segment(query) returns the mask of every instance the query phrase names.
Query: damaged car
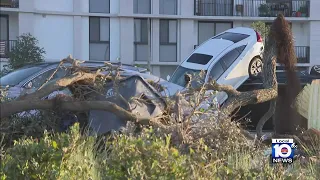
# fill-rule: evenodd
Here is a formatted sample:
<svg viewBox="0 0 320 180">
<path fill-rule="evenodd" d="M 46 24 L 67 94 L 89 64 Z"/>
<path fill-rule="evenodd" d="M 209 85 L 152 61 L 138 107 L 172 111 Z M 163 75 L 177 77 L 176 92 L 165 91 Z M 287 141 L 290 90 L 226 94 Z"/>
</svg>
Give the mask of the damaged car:
<svg viewBox="0 0 320 180">
<path fill-rule="evenodd" d="M 259 78 L 263 66 L 262 57 L 264 49 L 263 41 L 261 35 L 256 31 L 250 28 L 238 27 L 223 32 L 209 39 L 203 43 L 192 52 L 190 56 L 179 65 L 171 77 L 168 77 L 168 81 L 181 87 L 185 87 L 188 82 L 187 74 L 200 78 L 203 83 L 208 81 L 210 79 L 216 80 L 220 84 L 230 85 L 237 88 L 247 80 L 248 78 L 255 79 Z M 216 96 L 220 105 L 227 99 L 227 94 L 223 92 L 219 92 Z M 174 86 L 170 91 L 171 95 L 175 93 L 177 86 Z M 201 77 L 199 75 L 201 71 L 205 71 L 205 75 Z"/>
<path fill-rule="evenodd" d="M 8 97 L 15 98 L 25 93 L 29 93 L 33 92 L 42 86 L 52 74 L 54 74 L 51 80 L 59 79 L 71 74 L 69 67 L 72 65 L 69 63 L 64 63 L 63 66 L 59 67 L 59 62 L 45 62 L 43 63 L 39 63 L 27 65 L 12 72 L 0 78 L 0 84 L 1 88 L 8 87 Z M 129 65 L 122 64 L 116 63 L 110 63 L 114 66 L 120 66 L 120 71 L 133 71 L 141 73 L 146 73 L 148 69 L 136 67 Z M 90 69 L 94 70 L 105 66 L 104 61 L 86 61 L 82 63 L 81 62 L 80 66 Z"/>
</svg>

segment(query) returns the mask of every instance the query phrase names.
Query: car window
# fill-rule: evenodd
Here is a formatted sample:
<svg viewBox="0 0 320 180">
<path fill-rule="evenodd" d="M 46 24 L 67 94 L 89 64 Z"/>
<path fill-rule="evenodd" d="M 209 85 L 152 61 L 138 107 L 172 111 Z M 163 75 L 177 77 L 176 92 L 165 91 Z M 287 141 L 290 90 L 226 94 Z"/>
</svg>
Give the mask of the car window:
<svg viewBox="0 0 320 180">
<path fill-rule="evenodd" d="M 249 35 L 245 34 L 236 33 L 226 32 L 213 38 L 214 39 L 222 39 L 231 41 L 235 43 L 236 43 L 249 37 Z"/>
<path fill-rule="evenodd" d="M 246 45 L 242 45 L 244 46 L 241 46 L 237 48 L 240 54 L 243 52 L 246 47 Z"/>
<path fill-rule="evenodd" d="M 18 84 L 32 75 L 42 70 L 44 68 L 40 67 L 34 66 L 32 67 L 30 67 L 19 69 L 8 74 L 4 76 L 0 79 L 0 85 L 3 86 L 8 86 L 6 85 L 13 86 L 18 85 Z"/>
<path fill-rule="evenodd" d="M 205 65 L 211 60 L 213 56 L 204 54 L 195 53 L 191 55 L 187 61 L 187 62 L 199 64 Z"/>
<path fill-rule="evenodd" d="M 240 54 L 238 50 L 236 49 L 234 49 L 230 51 L 226 54 L 220 59 L 220 62 L 224 63 L 224 64 L 227 70 L 230 66 L 231 66 L 233 62 L 237 59 Z"/>
<path fill-rule="evenodd" d="M 31 79 L 32 84 L 32 88 L 36 88 L 36 89 L 42 86 L 47 80 L 54 72 L 57 69 L 52 69 L 50 70 L 45 72 L 39 75 L 32 80 Z M 53 80 L 64 77 L 66 75 L 67 71 L 65 69 L 59 68 L 58 70 L 50 80 Z"/>
<path fill-rule="evenodd" d="M 211 79 L 212 78 L 213 80 L 217 80 L 224 72 L 223 65 L 222 67 L 221 61 L 220 61 L 216 63 L 212 68 L 209 75 Z"/>
<path fill-rule="evenodd" d="M 234 62 L 239 56 L 243 51 L 245 49 L 246 45 L 242 46 L 241 46 L 230 51 L 226 54 L 220 59 L 220 62 L 222 62 L 225 68 L 228 69 Z"/>
<path fill-rule="evenodd" d="M 187 74 L 191 74 L 192 77 L 196 79 L 202 78 L 200 76 L 200 70 L 189 69 L 181 66 L 179 66 L 171 78 L 170 78 L 169 82 L 171 82 L 180 86 L 184 87 L 186 86 L 185 75 Z M 200 80 L 203 81 L 204 81 L 204 77 Z"/>
</svg>

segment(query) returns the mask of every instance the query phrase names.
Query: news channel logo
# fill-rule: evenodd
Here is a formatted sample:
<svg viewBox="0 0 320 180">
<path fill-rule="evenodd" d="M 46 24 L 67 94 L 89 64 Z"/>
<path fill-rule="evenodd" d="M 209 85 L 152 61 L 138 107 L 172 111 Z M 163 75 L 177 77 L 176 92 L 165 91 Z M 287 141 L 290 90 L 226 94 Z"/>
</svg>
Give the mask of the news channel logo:
<svg viewBox="0 0 320 180">
<path fill-rule="evenodd" d="M 272 139 L 272 160 L 271 158 L 272 163 L 281 163 L 285 164 L 285 163 L 289 164 L 293 163 L 294 153 L 294 152 L 297 147 L 297 146 L 293 141 L 293 139 Z"/>
</svg>

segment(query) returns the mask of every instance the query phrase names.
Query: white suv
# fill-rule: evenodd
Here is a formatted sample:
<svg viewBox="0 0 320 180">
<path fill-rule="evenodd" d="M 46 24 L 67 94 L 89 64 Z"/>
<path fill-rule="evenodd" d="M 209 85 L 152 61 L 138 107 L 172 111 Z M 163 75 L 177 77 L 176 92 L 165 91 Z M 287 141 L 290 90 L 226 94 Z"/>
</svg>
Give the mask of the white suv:
<svg viewBox="0 0 320 180">
<path fill-rule="evenodd" d="M 250 28 L 238 27 L 223 32 L 209 39 L 196 48 L 188 58 L 180 64 L 180 65 L 175 71 L 169 81 L 170 82 L 185 88 L 186 83 L 185 76 L 187 74 L 199 75 L 200 71 L 203 70 L 206 72 L 205 76 L 202 80 L 206 83 L 209 78 L 215 79 L 219 84 L 230 85 L 237 88 L 246 81 L 249 77 L 254 78 L 258 77 L 262 70 L 262 55 L 264 48 L 263 41 L 259 33 Z M 227 95 L 222 92 L 216 96 L 220 105 L 227 99 Z M 172 95 L 175 92 L 171 92 Z"/>
</svg>

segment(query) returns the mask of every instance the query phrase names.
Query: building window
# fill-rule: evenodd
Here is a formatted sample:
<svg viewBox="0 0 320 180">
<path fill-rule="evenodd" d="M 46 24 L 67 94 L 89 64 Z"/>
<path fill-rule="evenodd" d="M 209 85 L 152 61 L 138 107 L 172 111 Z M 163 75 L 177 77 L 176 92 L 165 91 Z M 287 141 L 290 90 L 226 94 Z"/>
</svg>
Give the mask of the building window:
<svg viewBox="0 0 320 180">
<path fill-rule="evenodd" d="M 7 15 L 1 15 L 0 18 L 0 31 L 1 29 L 0 34 L 0 40 L 4 40 L 6 41 L 10 39 L 8 39 L 9 35 L 9 27 L 8 25 L 9 19 Z"/>
<path fill-rule="evenodd" d="M 232 22 L 218 22 L 200 21 L 198 24 L 198 43 L 199 45 L 210 38 L 218 34 L 231 28 L 232 28 L 233 25 Z"/>
<path fill-rule="evenodd" d="M 202 16 L 232 16 L 233 14 L 234 3 L 240 3 L 242 2 L 238 0 L 234 2 L 233 0 L 195 0 L 195 15 Z M 254 3 L 258 3 L 256 2 L 251 2 L 254 0 L 244 0 L 247 2 Z M 259 0 L 257 1 L 261 1 L 263 0 Z"/>
<path fill-rule="evenodd" d="M 160 61 L 165 62 L 176 62 L 177 60 L 177 20 L 160 20 Z"/>
<path fill-rule="evenodd" d="M 177 0 L 160 0 L 159 3 L 159 10 L 160 14 L 176 15 L 177 15 Z"/>
<path fill-rule="evenodd" d="M 109 39 L 110 35 L 110 24 L 109 18 L 95 17 L 90 17 L 89 20 L 89 52 L 90 60 L 95 60 L 108 61 L 110 60 L 109 55 L 110 57 L 110 43 Z"/>
<path fill-rule="evenodd" d="M 148 44 L 148 20 L 146 19 L 134 19 L 134 34 L 135 34 L 134 38 L 134 42 L 135 52 L 134 51 L 135 57 L 135 61 L 147 61 L 149 53 L 147 52 L 149 51 Z"/>
<path fill-rule="evenodd" d="M 89 12 L 94 13 L 110 13 L 110 0 L 89 0 Z"/>
<path fill-rule="evenodd" d="M 9 39 L 9 19 L 8 15 L 2 15 L 1 13 L 0 18 L 0 58 L 7 58 L 8 54 L 7 53 L 10 49 L 11 40 L 10 42 Z"/>
<path fill-rule="evenodd" d="M 134 8 L 133 10 L 134 14 L 151 14 L 151 0 L 133 0 L 133 8 Z"/>
</svg>

